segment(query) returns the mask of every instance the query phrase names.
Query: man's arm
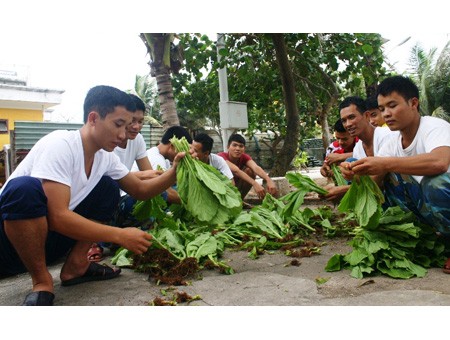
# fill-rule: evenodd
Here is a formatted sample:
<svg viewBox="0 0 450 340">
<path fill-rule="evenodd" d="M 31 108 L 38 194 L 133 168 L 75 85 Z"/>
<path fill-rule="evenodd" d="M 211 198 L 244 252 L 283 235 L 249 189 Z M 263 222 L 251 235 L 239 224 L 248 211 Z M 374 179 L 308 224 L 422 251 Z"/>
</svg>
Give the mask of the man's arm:
<svg viewBox="0 0 450 340">
<path fill-rule="evenodd" d="M 48 214 L 49 229 L 76 240 L 83 241 L 99 242 L 100 241 L 116 243 L 138 254 L 145 252 L 151 244 L 150 240 L 151 236 L 147 233 L 137 228 L 114 228 L 85 218 L 69 209 L 70 195 L 70 187 L 64 184 L 48 180 L 44 180 L 42 185 L 47 198 Z"/>
<path fill-rule="evenodd" d="M 150 162 L 149 158 L 146 156 L 144 157 L 136 160 L 136 163 L 140 171 L 151 170 L 153 169 Z"/>
<path fill-rule="evenodd" d="M 260 177 L 266 182 L 268 191 L 271 195 L 275 196 L 276 195 L 278 191 L 276 185 L 266 172 L 258 165 L 253 160 L 249 160 L 246 164 L 246 166 L 250 168 L 254 173 Z"/>
<path fill-rule="evenodd" d="M 349 158 L 352 157 L 353 153 L 351 152 L 347 152 L 349 153 L 341 153 L 343 154 L 335 153 L 330 153 L 325 159 L 325 160 L 328 165 L 331 165 L 335 163 L 339 163 L 344 161 Z"/>
<path fill-rule="evenodd" d="M 226 162 L 230 168 L 230 169 L 234 176 L 239 178 L 248 183 L 253 187 L 259 198 L 264 198 L 264 197 L 266 193 L 264 187 L 251 177 L 230 161 L 226 160 Z"/>
<path fill-rule="evenodd" d="M 348 163 L 348 169 L 355 174 L 366 175 L 385 175 L 386 173 L 393 172 L 407 175 L 426 176 L 432 176 L 441 174 L 446 172 L 450 164 L 450 147 L 446 146 L 442 146 L 430 151 L 432 152 L 408 157 L 367 157 L 351 163 Z"/>
<path fill-rule="evenodd" d="M 160 175 L 156 177 L 144 180 L 140 180 L 133 172 L 128 173 L 127 175 L 118 181 L 121 189 L 126 192 L 134 198 L 140 200 L 146 200 L 160 194 L 176 182 L 176 168 L 180 159 L 185 156 L 185 152 L 181 152 L 176 155 L 171 168 L 170 168 Z"/>
</svg>

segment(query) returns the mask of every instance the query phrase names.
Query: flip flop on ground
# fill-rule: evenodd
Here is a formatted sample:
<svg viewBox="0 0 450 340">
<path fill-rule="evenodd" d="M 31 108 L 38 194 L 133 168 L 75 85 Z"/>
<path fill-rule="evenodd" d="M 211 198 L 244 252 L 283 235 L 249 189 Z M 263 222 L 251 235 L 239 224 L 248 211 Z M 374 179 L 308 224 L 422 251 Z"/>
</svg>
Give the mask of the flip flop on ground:
<svg viewBox="0 0 450 340">
<path fill-rule="evenodd" d="M 103 260 L 104 259 L 103 254 L 103 248 L 99 245 L 97 243 L 93 243 L 90 249 L 87 254 L 88 260 L 91 262 L 99 262 Z"/>
<path fill-rule="evenodd" d="M 53 293 L 46 291 L 35 291 L 30 293 L 26 296 L 26 297 L 22 305 L 23 306 L 52 306 L 55 295 Z"/>
<path fill-rule="evenodd" d="M 93 281 L 107 280 L 112 279 L 116 277 L 120 274 L 121 270 L 120 268 L 112 268 L 104 264 L 100 264 L 93 262 L 91 262 L 86 272 L 83 276 L 63 281 L 61 281 L 61 286 L 70 286 L 86 282 Z"/>
<path fill-rule="evenodd" d="M 443 272 L 447 274 L 450 274 L 450 259 L 449 257 L 444 265 Z"/>
</svg>

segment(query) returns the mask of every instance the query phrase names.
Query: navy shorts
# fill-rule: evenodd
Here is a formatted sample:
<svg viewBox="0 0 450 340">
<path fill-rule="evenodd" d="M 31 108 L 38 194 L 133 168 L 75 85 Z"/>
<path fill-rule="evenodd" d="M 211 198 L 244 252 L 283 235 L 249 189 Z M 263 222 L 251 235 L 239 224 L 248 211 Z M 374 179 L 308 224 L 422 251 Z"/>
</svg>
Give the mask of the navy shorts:
<svg viewBox="0 0 450 340">
<path fill-rule="evenodd" d="M 27 271 L 15 250 L 6 235 L 3 221 L 8 220 L 15 220 L 39 218 L 47 215 L 47 199 L 43 190 L 40 180 L 27 176 L 13 178 L 8 183 L 0 196 L 0 275 L 12 275 L 25 272 Z M 117 206 L 120 197 L 118 184 L 109 177 L 103 176 L 97 185 L 91 192 L 73 211 L 86 218 L 106 223 L 110 221 Z M 46 245 L 46 260 L 48 264 L 52 263 L 66 255 L 77 241 L 53 231 L 49 231 L 47 236 Z"/>
</svg>

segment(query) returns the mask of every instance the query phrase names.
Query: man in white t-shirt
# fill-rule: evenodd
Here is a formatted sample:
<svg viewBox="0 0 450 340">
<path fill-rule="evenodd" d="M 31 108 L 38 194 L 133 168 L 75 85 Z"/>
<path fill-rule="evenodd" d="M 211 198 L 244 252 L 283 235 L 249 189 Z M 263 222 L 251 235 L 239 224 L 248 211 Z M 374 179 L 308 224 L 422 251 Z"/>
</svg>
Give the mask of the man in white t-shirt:
<svg viewBox="0 0 450 340">
<path fill-rule="evenodd" d="M 135 106 L 128 94 L 109 86 L 96 86 L 87 93 L 84 104 L 84 126 L 76 131 L 55 131 L 39 140 L 9 178 L 0 191 L 0 276 L 29 272 L 32 279 L 32 292 L 26 296 L 23 305 L 52 305 L 54 298 L 53 278 L 46 265 L 65 256 L 65 261 L 60 273 L 61 286 L 69 286 L 89 281 L 111 279 L 119 275 L 121 271 L 88 260 L 86 254 L 93 242 L 105 241 L 118 244 L 138 255 L 144 253 L 151 244 L 151 235 L 137 228 L 116 228 L 100 223 L 110 220 L 119 198 L 119 187 L 137 199 L 145 200 L 160 193 L 176 181 L 176 167 L 184 152 L 176 156 L 172 168 L 156 178 L 144 181 L 131 174 L 112 151 L 126 137 L 126 128 L 131 121 Z"/>
<path fill-rule="evenodd" d="M 355 96 L 351 96 L 344 99 L 339 106 L 341 120 L 345 128 L 349 133 L 351 137 L 356 137 L 360 138 L 353 148 L 353 159 L 360 159 L 369 156 L 373 156 L 388 139 L 393 138 L 396 133 L 392 132 L 388 128 L 376 127 L 370 124 L 369 117 L 370 112 L 366 109 L 366 105 L 364 99 Z M 351 185 L 344 185 L 327 188 L 328 194 L 323 196 L 327 199 L 334 201 L 341 199 L 348 190 Z"/>
<path fill-rule="evenodd" d="M 204 133 L 200 133 L 195 136 L 192 143 L 192 146 L 197 155 L 198 159 L 203 162 L 210 165 L 216 169 L 226 177 L 230 179 L 234 185 L 233 174 L 229 166 L 225 160 L 221 157 L 216 154 L 212 153 L 213 140 L 208 134 Z"/>
<path fill-rule="evenodd" d="M 394 131 L 399 131 L 399 135 L 382 146 L 376 157 L 369 157 L 345 165 L 352 174 L 373 175 L 375 180 L 380 184 L 384 184 L 385 196 L 387 203 L 400 206 L 404 210 L 413 212 L 421 221 L 434 227 L 445 237 L 450 237 L 450 124 L 442 119 L 427 116 L 421 117 L 419 109 L 419 92 L 417 86 L 409 79 L 400 75 L 384 79 L 378 87 L 377 94 L 378 103 L 388 127 Z M 443 270 L 450 274 L 450 259 Z"/>
</svg>

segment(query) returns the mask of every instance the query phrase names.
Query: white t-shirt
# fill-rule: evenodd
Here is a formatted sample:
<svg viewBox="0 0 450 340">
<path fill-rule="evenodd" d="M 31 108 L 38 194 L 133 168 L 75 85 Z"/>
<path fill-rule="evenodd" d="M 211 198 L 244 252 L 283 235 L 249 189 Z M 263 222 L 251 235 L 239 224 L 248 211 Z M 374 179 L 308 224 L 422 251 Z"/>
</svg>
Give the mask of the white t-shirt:
<svg viewBox="0 0 450 340">
<path fill-rule="evenodd" d="M 450 146 L 450 124 L 444 120 L 429 116 L 425 116 L 420 118 L 420 124 L 413 142 L 404 150 L 402 146 L 402 136 L 399 134 L 394 138 L 385 143 L 379 152 L 377 156 L 394 157 L 408 157 L 430 152 L 437 147 L 446 146 Z M 423 176 L 413 176 L 420 184 Z M 450 173 L 450 166 L 446 172 Z"/>
<path fill-rule="evenodd" d="M 375 156 L 377 156 L 380 149 L 389 139 L 394 138 L 400 133 L 397 131 L 392 131 L 387 127 L 376 127 L 374 131 L 373 142 L 373 151 Z M 353 157 L 357 159 L 361 159 L 367 157 L 366 153 L 364 149 L 362 140 L 359 140 L 355 145 L 353 152 Z"/>
<path fill-rule="evenodd" d="M 9 180 L 21 176 L 29 176 L 37 178 L 41 180 L 45 179 L 64 184 L 70 187 L 70 195 L 69 209 L 72 210 L 90 193 L 104 175 L 108 176 L 115 180 L 119 180 L 127 175 L 129 171 L 121 162 L 119 158 L 112 152 L 108 152 L 104 150 L 100 150 L 95 153 L 94 160 L 89 178 L 86 176 L 83 149 L 80 131 L 56 130 L 41 138 L 33 147 L 28 154 L 11 175 L 3 187 L 5 187 Z"/>
<path fill-rule="evenodd" d="M 114 149 L 114 153 L 118 156 L 122 163 L 131 171 L 133 165 L 135 161 L 146 157 L 146 144 L 144 138 L 141 134 L 138 134 L 135 139 L 127 141 L 127 144 L 125 149 L 118 146 Z"/>
<path fill-rule="evenodd" d="M 168 170 L 171 166 L 171 165 L 170 161 L 166 159 L 163 155 L 161 155 L 159 150 L 157 146 L 154 146 L 146 151 L 146 154 L 149 159 L 150 162 L 153 170 L 158 170 L 158 166 L 160 166 L 164 171 Z M 135 161 L 131 170 L 132 171 L 139 171 L 139 170 Z"/>
<path fill-rule="evenodd" d="M 211 153 L 209 156 L 209 164 L 213 167 L 217 169 L 219 171 L 225 176 L 231 180 L 234 177 L 228 165 L 224 159 L 216 154 Z"/>
</svg>

